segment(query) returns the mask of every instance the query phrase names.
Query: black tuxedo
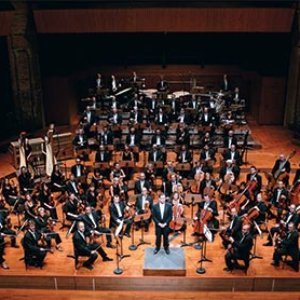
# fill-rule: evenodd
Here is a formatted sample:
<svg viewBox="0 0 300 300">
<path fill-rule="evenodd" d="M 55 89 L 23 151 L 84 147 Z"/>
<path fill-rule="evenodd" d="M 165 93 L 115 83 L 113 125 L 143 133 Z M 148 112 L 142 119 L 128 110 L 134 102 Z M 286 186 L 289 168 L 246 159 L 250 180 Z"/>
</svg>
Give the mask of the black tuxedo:
<svg viewBox="0 0 300 300">
<path fill-rule="evenodd" d="M 81 122 L 90 124 L 91 125 L 97 122 L 97 117 L 95 113 L 96 112 L 90 111 L 90 114 L 88 114 L 88 111 L 85 111 L 82 116 L 81 121 Z"/>
<path fill-rule="evenodd" d="M 235 165 L 235 167 L 234 165 L 231 169 L 233 174 L 235 178 L 235 180 L 237 179 L 240 173 L 240 169 L 239 167 Z M 228 167 L 224 166 L 220 169 L 220 178 L 224 179 L 224 175 L 225 176 L 227 172 L 227 168 Z"/>
<path fill-rule="evenodd" d="M 111 158 L 110 152 L 106 151 L 97 151 L 95 157 L 95 162 L 109 162 Z"/>
<path fill-rule="evenodd" d="M 114 114 L 112 113 L 111 112 L 108 116 L 108 121 L 113 124 L 122 124 L 123 119 L 121 114 L 117 113 L 116 122 L 115 122 L 114 118 Z"/>
<path fill-rule="evenodd" d="M 121 222 L 123 219 L 125 224 L 126 224 L 125 233 L 129 234 L 130 232 L 131 225 L 132 221 L 131 220 L 124 220 L 124 212 L 125 208 L 125 206 L 122 201 L 118 204 L 120 205 L 121 216 L 118 215 L 118 211 L 114 203 L 111 203 L 109 207 L 110 219 L 109 227 L 111 228 L 115 228 L 118 227 L 120 220 Z"/>
<path fill-rule="evenodd" d="M 108 132 L 103 132 L 98 135 L 98 139 L 100 143 L 100 144 L 105 145 L 109 145 L 113 144 L 113 133 L 110 131 L 106 131 Z"/>
<path fill-rule="evenodd" d="M 192 160 L 192 153 L 190 151 L 186 150 L 185 153 L 185 161 L 183 161 L 183 151 L 180 152 L 177 157 L 177 161 L 180 163 L 188 163 L 186 162 L 190 163 Z"/>
<path fill-rule="evenodd" d="M 155 223 L 156 244 L 156 249 L 159 250 L 161 245 L 161 237 L 163 234 L 163 245 L 165 249 L 169 249 L 169 243 L 168 238 L 169 228 L 168 226 L 172 219 L 172 205 L 168 203 L 165 203 L 165 207 L 163 216 L 161 216 L 160 205 L 159 203 L 153 206 L 152 211 L 152 217 Z M 158 225 L 160 223 L 165 224 L 167 225 L 163 228 L 162 228 Z"/>
<path fill-rule="evenodd" d="M 140 141 L 141 139 L 139 134 L 135 133 L 136 134 L 128 134 L 126 137 L 126 144 L 132 146 L 130 145 L 131 139 L 132 135 L 134 138 L 134 146 L 138 146 L 140 145 Z"/>
<path fill-rule="evenodd" d="M 203 126 L 207 126 L 211 124 L 212 122 L 212 114 L 210 113 L 202 113 L 199 120 L 201 125 Z"/>
<path fill-rule="evenodd" d="M 163 154 L 160 150 L 156 150 L 156 160 L 154 160 L 154 150 L 151 150 L 149 153 L 148 161 L 152 162 L 155 161 L 164 161 Z"/>
<path fill-rule="evenodd" d="M 83 149 L 88 147 L 88 140 L 86 136 L 84 135 L 82 135 L 82 141 L 80 141 L 80 135 L 76 135 L 74 139 L 73 138 L 73 143 L 74 147 L 78 148 L 79 149 Z"/>
<path fill-rule="evenodd" d="M 200 192 L 203 196 L 204 189 L 209 186 L 210 183 L 210 186 L 214 187 L 215 191 L 217 189 L 217 185 L 215 181 L 212 178 L 209 183 L 206 179 L 203 179 L 200 184 Z"/>
<path fill-rule="evenodd" d="M 158 124 L 163 125 L 168 123 L 168 117 L 166 113 L 162 113 L 161 115 L 161 119 L 160 120 L 160 115 L 158 112 L 155 118 L 155 122 Z"/>
<path fill-rule="evenodd" d="M 189 130 L 184 130 L 182 133 L 181 131 L 177 129 L 176 136 L 176 143 L 180 145 L 185 145 L 189 146 L 190 144 L 190 135 L 188 131 Z"/>
<path fill-rule="evenodd" d="M 213 149 L 208 149 L 208 156 L 211 158 L 209 159 L 215 160 L 215 150 Z M 204 149 L 202 149 L 200 153 L 200 160 L 205 161 L 207 157 L 206 156 L 206 150 Z"/>
<path fill-rule="evenodd" d="M 31 176 L 29 172 L 24 173 L 26 174 L 20 174 L 18 178 L 18 180 L 21 192 L 24 192 L 25 189 L 27 189 L 31 188 L 32 184 Z"/>
<path fill-rule="evenodd" d="M 156 134 L 152 136 L 151 141 L 151 145 L 153 145 L 157 144 L 157 136 Z M 160 145 L 165 145 L 166 142 L 165 137 L 164 138 L 161 134 L 160 137 Z"/>
<path fill-rule="evenodd" d="M 233 159 L 236 163 L 236 164 L 240 165 L 241 163 L 241 157 L 240 153 L 236 150 L 235 150 L 233 155 L 232 154 L 233 152 L 232 151 L 228 149 L 229 150 L 226 150 L 224 154 L 224 158 L 225 162 L 227 160 L 232 160 L 232 155 L 233 157 Z"/>
<path fill-rule="evenodd" d="M 75 177 L 76 178 L 80 177 L 84 175 L 84 166 L 80 164 L 79 165 L 75 164 L 77 165 L 73 165 L 71 168 L 71 172 Z M 77 170 L 79 170 L 79 174 L 81 175 L 77 176 Z"/>
<path fill-rule="evenodd" d="M 134 188 L 135 194 L 140 194 L 142 193 L 141 182 L 140 180 L 139 180 L 135 182 L 135 186 Z M 147 188 L 147 190 L 151 189 L 151 184 L 148 180 L 144 180 L 144 184 L 143 187 L 146 188 Z"/>
<path fill-rule="evenodd" d="M 138 111 L 137 114 L 137 118 L 136 122 L 138 123 L 142 123 L 143 121 L 143 115 L 141 111 Z M 135 113 L 133 110 L 130 114 L 130 119 L 133 119 L 135 122 Z"/>
<path fill-rule="evenodd" d="M 256 172 L 256 174 L 252 176 L 252 174 L 247 174 L 246 179 L 247 182 L 249 182 L 251 178 L 254 180 L 256 180 L 256 188 L 254 192 L 256 194 L 260 192 L 262 185 L 262 177 L 258 174 Z"/>
<path fill-rule="evenodd" d="M 164 80 L 162 80 L 158 82 L 157 85 L 157 90 L 162 92 L 163 91 L 167 91 L 169 87 L 168 86 L 168 82 Z"/>
<path fill-rule="evenodd" d="M 78 190 L 76 181 L 71 182 L 70 179 L 67 183 L 66 188 L 67 186 L 67 191 L 70 193 L 75 194 L 79 194 L 79 190 Z"/>
<path fill-rule="evenodd" d="M 225 136 L 223 140 L 224 148 L 230 148 L 230 147 L 232 144 L 237 145 L 237 138 L 234 136 L 231 137 L 231 144 L 230 142 L 230 138 L 229 136 Z"/>
<path fill-rule="evenodd" d="M 150 111 L 156 112 L 158 105 L 158 101 L 156 100 L 153 101 L 153 99 L 148 99 L 147 104 L 147 109 Z"/>
<path fill-rule="evenodd" d="M 286 196 L 284 197 L 288 198 L 288 191 L 284 188 L 281 190 L 280 191 L 277 187 L 273 192 L 271 199 L 271 203 L 277 207 L 280 205 L 280 200 L 279 200 L 281 196 Z M 280 197 L 279 195 L 280 193 Z"/>
</svg>

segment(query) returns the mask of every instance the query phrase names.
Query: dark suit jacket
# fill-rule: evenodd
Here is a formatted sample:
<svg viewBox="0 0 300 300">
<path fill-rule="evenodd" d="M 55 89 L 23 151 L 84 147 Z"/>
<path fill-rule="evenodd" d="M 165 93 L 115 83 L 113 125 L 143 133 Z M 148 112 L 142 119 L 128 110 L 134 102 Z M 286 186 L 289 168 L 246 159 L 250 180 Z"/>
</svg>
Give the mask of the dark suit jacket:
<svg viewBox="0 0 300 300">
<path fill-rule="evenodd" d="M 134 188 L 135 194 L 141 194 L 142 190 L 141 188 L 141 184 L 140 180 L 139 180 L 135 182 L 135 186 Z M 145 180 L 144 185 L 144 187 L 148 189 L 148 190 L 151 189 L 151 183 L 147 180 Z"/>
<path fill-rule="evenodd" d="M 206 126 L 210 125 L 212 122 L 212 114 L 210 113 L 208 113 L 208 117 L 206 122 L 205 120 L 205 116 L 204 113 L 202 113 L 199 119 L 199 120 L 201 124 L 201 125 Z"/>
<path fill-rule="evenodd" d="M 124 216 L 124 212 L 125 206 L 122 201 L 119 203 L 122 216 L 120 217 L 118 216 L 118 212 L 116 207 L 114 203 L 111 203 L 109 207 L 110 219 L 110 223 L 109 227 L 112 228 L 112 227 L 116 227 L 120 224 L 116 221 L 118 220 L 122 220 Z"/>
<path fill-rule="evenodd" d="M 85 224 L 85 228 L 86 232 L 88 232 L 99 227 L 100 217 L 94 212 L 92 212 L 92 215 L 96 224 L 96 228 L 94 225 L 92 221 L 89 217 L 89 216 L 85 214 L 82 216 L 82 220 Z"/>
<path fill-rule="evenodd" d="M 243 239 L 242 231 L 238 232 L 234 241 L 233 246 L 235 250 L 236 251 L 237 251 L 239 255 L 242 259 L 249 260 L 249 257 L 251 249 L 253 245 L 253 238 L 251 234 L 249 232 Z"/>
<path fill-rule="evenodd" d="M 186 153 L 186 154 L 185 158 L 186 162 L 191 162 L 192 160 L 192 154 L 191 152 L 187 150 Z M 182 150 L 179 154 L 178 152 L 177 160 L 179 163 L 183 163 L 183 157 Z"/>
<path fill-rule="evenodd" d="M 105 145 L 109 145 L 113 144 L 113 133 L 110 131 L 109 130 L 106 134 L 107 135 L 107 139 L 105 141 L 105 134 L 100 134 L 98 136 L 98 140 L 101 142 L 99 143 Z"/>
<path fill-rule="evenodd" d="M 158 203 L 154 205 L 153 204 L 152 213 L 153 222 L 154 221 L 156 226 L 158 226 L 158 223 L 166 223 L 168 227 L 168 225 L 172 219 L 172 205 L 169 203 L 165 203 L 165 205 L 164 214 L 162 218 L 161 215 L 159 203 Z"/>
<path fill-rule="evenodd" d="M 202 149 L 200 153 L 200 160 L 205 160 L 206 158 L 206 153 L 205 149 Z M 215 159 L 215 150 L 213 149 L 208 149 L 209 155 L 211 159 Z"/>
<path fill-rule="evenodd" d="M 123 119 L 121 114 L 118 113 L 117 116 L 117 124 L 122 124 Z M 108 121 L 111 123 L 115 123 L 112 121 L 113 117 L 113 113 L 110 113 L 108 116 Z"/>
<path fill-rule="evenodd" d="M 279 191 L 277 187 L 273 192 L 271 199 L 271 203 L 274 205 L 278 204 L 277 201 L 277 199 Z M 285 189 L 284 188 L 281 192 L 280 196 L 286 196 L 284 197 L 288 198 L 288 191 Z"/>
<path fill-rule="evenodd" d="M 42 253 L 41 252 L 40 248 L 41 248 L 38 244 L 39 239 L 41 238 L 41 234 L 35 230 L 36 240 L 31 233 L 32 232 L 27 231 L 23 239 L 23 241 L 22 243 L 26 252 L 27 250 L 28 252 L 33 255 Z"/>
<path fill-rule="evenodd" d="M 97 122 L 97 118 L 96 114 L 92 111 L 91 110 L 90 120 L 89 124 L 93 124 Z M 81 121 L 85 123 L 87 122 L 87 112 L 85 111 L 82 116 Z"/>
<path fill-rule="evenodd" d="M 104 151 L 103 156 L 103 160 L 101 159 L 101 155 L 100 151 L 97 151 L 96 154 L 95 158 L 95 162 L 109 162 L 111 158 L 111 156 L 109 152 L 108 151 Z"/>
<path fill-rule="evenodd" d="M 138 111 L 137 116 L 137 123 L 142 123 L 143 121 L 143 115 L 141 111 Z M 134 119 L 135 121 L 135 112 L 131 112 L 130 115 L 130 119 Z"/>
<path fill-rule="evenodd" d="M 156 135 L 157 134 L 153 135 L 151 139 L 151 143 L 152 145 L 156 144 Z M 165 145 L 166 142 L 165 137 L 164 137 L 161 135 L 160 134 L 161 145 Z"/>
<path fill-rule="evenodd" d="M 300 178 L 300 169 L 297 169 L 296 172 L 293 182 L 293 185 L 297 184 L 296 183 Z"/>
<path fill-rule="evenodd" d="M 80 145 L 80 143 L 79 134 L 78 136 L 77 134 L 73 140 L 73 145 L 76 147 L 82 147 L 84 148 L 88 146 L 88 141 L 86 136 L 84 134 L 83 136 L 83 140 L 82 144 L 83 146 Z"/>
<path fill-rule="evenodd" d="M 83 256 L 89 256 L 91 255 L 91 251 L 88 246 L 88 244 L 85 239 L 84 240 L 80 233 L 76 230 L 73 236 L 73 244 L 75 251 L 78 255 Z"/>
<path fill-rule="evenodd" d="M 134 141 L 135 145 L 139 146 L 141 139 L 140 135 L 136 133 L 134 135 Z M 129 145 L 131 140 L 131 134 L 128 134 L 126 137 L 126 144 Z"/>
<path fill-rule="evenodd" d="M 229 148 L 229 136 L 225 136 L 223 141 L 224 145 L 224 148 Z M 231 144 L 237 145 L 237 139 L 234 135 L 232 138 Z"/>
<path fill-rule="evenodd" d="M 275 175 L 276 171 L 279 169 L 281 161 L 278 158 L 275 163 L 272 170 L 272 174 Z M 290 173 L 291 169 L 289 160 L 288 162 L 287 160 L 284 166 L 284 169 L 285 167 L 287 173 Z"/>
<path fill-rule="evenodd" d="M 77 176 L 77 165 L 73 165 L 71 168 L 71 172 L 76 178 Z M 80 164 L 80 171 L 82 177 L 84 174 L 84 166 Z"/>
<path fill-rule="evenodd" d="M 212 212 L 214 217 L 218 216 L 217 202 L 215 200 L 211 200 L 209 205 L 208 208 L 212 209 Z M 204 207 L 205 202 L 203 201 L 201 202 L 200 202 L 198 206 L 198 210 L 196 215 L 199 219 L 201 211 L 201 210 L 205 208 Z"/>
<path fill-rule="evenodd" d="M 234 154 L 234 159 L 238 165 L 239 164 L 241 163 L 241 156 L 239 152 L 239 151 L 236 150 Z M 230 150 L 226 150 L 224 154 L 224 160 L 231 160 L 231 152 Z"/>
<path fill-rule="evenodd" d="M 256 190 L 258 193 L 261 189 L 262 185 L 262 177 L 258 174 L 256 174 L 254 178 L 255 178 L 257 183 L 256 188 Z M 251 174 L 247 174 L 246 179 L 247 183 L 249 181 L 252 175 Z"/>
<path fill-rule="evenodd" d="M 157 150 L 157 156 L 156 161 L 164 161 L 163 157 L 163 153 L 159 150 Z M 149 152 L 149 154 L 148 161 L 152 161 L 150 162 L 154 161 L 154 152 L 153 150 Z"/>
<path fill-rule="evenodd" d="M 145 212 L 142 209 L 142 195 L 139 195 L 136 200 L 135 207 L 138 214 L 141 214 Z M 147 195 L 146 199 L 149 203 L 149 208 L 152 209 L 153 203 L 153 198 L 149 195 Z"/>
<path fill-rule="evenodd" d="M 295 230 L 290 233 L 287 233 L 287 235 L 285 239 L 283 240 L 281 244 L 283 248 L 285 248 L 287 252 L 288 253 L 293 257 L 294 257 L 298 258 L 299 254 L 299 247 L 298 236 L 298 232 L 299 231 Z"/>
</svg>

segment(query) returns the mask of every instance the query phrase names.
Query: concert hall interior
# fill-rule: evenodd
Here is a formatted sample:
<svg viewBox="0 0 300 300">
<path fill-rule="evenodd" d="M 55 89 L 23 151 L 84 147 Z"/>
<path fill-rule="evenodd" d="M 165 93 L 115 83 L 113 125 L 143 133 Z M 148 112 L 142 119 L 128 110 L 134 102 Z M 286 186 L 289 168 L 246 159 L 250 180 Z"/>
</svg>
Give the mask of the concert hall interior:
<svg viewBox="0 0 300 300">
<path fill-rule="evenodd" d="M 77 0 L 1 0 L 0 5 L 0 293 L 2 299 L 47 298 L 80 299 L 104 297 L 108 299 L 194 299 L 198 298 L 269 299 L 300 299 L 299 259 L 300 183 L 300 2 L 296 0 Z"/>
</svg>

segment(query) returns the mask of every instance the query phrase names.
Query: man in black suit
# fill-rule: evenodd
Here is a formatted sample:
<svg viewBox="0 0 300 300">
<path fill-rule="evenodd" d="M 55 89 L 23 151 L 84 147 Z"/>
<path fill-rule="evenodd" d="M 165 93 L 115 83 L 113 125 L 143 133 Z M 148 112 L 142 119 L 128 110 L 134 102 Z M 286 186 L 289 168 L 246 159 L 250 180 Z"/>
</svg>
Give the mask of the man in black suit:
<svg viewBox="0 0 300 300">
<path fill-rule="evenodd" d="M 220 85 L 220 89 L 225 92 L 230 91 L 231 87 L 227 74 L 224 74 L 223 77 L 222 81 Z"/>
<path fill-rule="evenodd" d="M 238 178 L 240 173 L 240 169 L 238 165 L 234 164 L 231 160 L 226 160 L 226 165 L 222 167 L 221 168 L 219 174 L 221 179 L 224 181 L 225 175 L 229 175 L 227 174 L 233 175 L 233 184 Z"/>
<path fill-rule="evenodd" d="M 161 146 L 165 145 L 166 141 L 164 136 L 162 134 L 160 130 L 161 129 L 157 129 L 155 133 L 152 137 L 151 139 L 151 143 L 152 147 L 154 145 Z"/>
<path fill-rule="evenodd" d="M 98 139 L 100 143 L 100 144 L 107 145 L 112 145 L 113 143 L 113 132 L 111 130 L 110 131 L 106 125 L 99 133 L 98 135 Z"/>
<path fill-rule="evenodd" d="M 67 192 L 71 194 L 78 195 L 79 195 L 79 186 L 76 180 L 74 175 L 72 174 L 71 174 L 69 179 L 66 185 L 67 189 Z"/>
<path fill-rule="evenodd" d="M 161 75 L 160 80 L 157 84 L 157 90 L 161 92 L 166 92 L 168 89 L 168 82 L 164 80 L 164 77 L 162 76 Z"/>
<path fill-rule="evenodd" d="M 217 190 L 217 186 L 216 182 L 212 177 L 210 172 L 205 172 L 204 179 L 201 181 L 200 186 L 200 191 L 199 191 L 202 196 L 204 193 L 205 188 L 210 188 L 208 189 L 214 188 L 212 189 Z"/>
<path fill-rule="evenodd" d="M 185 124 L 189 124 L 187 125 L 191 124 L 191 117 L 189 113 L 184 110 L 186 109 L 182 108 L 181 107 L 180 112 L 177 118 L 178 123 Z"/>
<path fill-rule="evenodd" d="M 225 161 L 230 160 L 234 162 L 235 162 L 236 165 L 240 165 L 242 161 L 241 160 L 241 156 L 238 150 L 236 150 L 236 146 L 235 144 L 231 144 L 230 149 L 226 150 L 224 154 L 224 159 Z"/>
<path fill-rule="evenodd" d="M 97 117 L 94 111 L 92 111 L 90 106 L 87 106 L 86 109 L 83 114 L 81 119 L 81 123 L 84 124 L 86 130 L 88 131 L 91 126 L 97 122 Z"/>
<path fill-rule="evenodd" d="M 225 136 L 223 141 L 224 145 L 224 148 L 230 149 L 230 148 L 232 144 L 237 145 L 237 139 L 234 135 L 234 134 L 233 130 L 229 130 L 228 133 L 229 134 Z"/>
<path fill-rule="evenodd" d="M 27 192 L 28 190 L 28 189 L 32 188 L 33 184 L 33 178 L 29 171 L 28 171 L 27 167 L 23 166 L 22 168 L 21 166 L 21 173 L 18 177 L 19 186 L 20 188 L 20 192 L 23 194 Z"/>
<path fill-rule="evenodd" d="M 167 125 L 168 121 L 168 117 L 166 113 L 164 112 L 162 108 L 159 108 L 157 115 L 155 116 L 155 120 L 156 124 L 161 125 Z"/>
<path fill-rule="evenodd" d="M 276 207 L 277 209 L 277 219 L 280 219 L 284 209 L 286 209 L 288 206 L 288 190 L 285 188 L 284 183 L 282 180 L 279 180 L 277 184 L 277 186 L 273 191 L 272 196 L 270 200 L 272 205 Z"/>
<path fill-rule="evenodd" d="M 216 153 L 215 149 L 211 148 L 210 148 L 209 144 L 205 144 L 203 148 L 200 153 L 200 160 L 205 162 L 209 162 L 213 161 L 214 162 L 216 161 L 215 156 L 215 151 Z"/>
<path fill-rule="evenodd" d="M 80 128 L 78 132 L 78 133 L 73 140 L 73 144 L 76 150 L 77 149 L 86 149 L 88 146 L 88 140 L 82 128 Z"/>
<path fill-rule="evenodd" d="M 77 225 L 77 229 L 74 234 L 73 237 L 73 241 L 74 251 L 76 255 L 88 257 L 88 260 L 83 263 L 83 266 L 88 269 L 91 270 L 93 269 L 93 264 L 97 258 L 98 257 L 97 252 L 101 255 L 103 261 L 112 261 L 112 259 L 107 256 L 107 255 L 101 246 L 97 243 L 93 243 L 91 244 L 87 243 L 86 238 L 85 226 L 84 222 L 79 222 Z"/>
<path fill-rule="evenodd" d="M 107 242 L 106 246 L 109 248 L 113 248 L 112 241 L 111 232 L 109 228 L 104 227 L 100 225 L 102 217 L 94 211 L 93 211 L 91 206 L 86 206 L 84 215 L 82 217 L 82 221 L 84 222 L 86 230 L 86 234 L 93 234 L 98 235 L 105 234 Z"/>
<path fill-rule="evenodd" d="M 273 260 L 272 265 L 277 266 L 279 266 L 279 262 L 282 256 L 286 255 L 290 255 L 292 257 L 292 261 L 289 263 L 292 268 L 297 272 L 299 272 L 299 252 L 298 233 L 297 228 L 296 228 L 294 223 L 290 222 L 288 225 L 288 231 L 286 237 L 280 240 L 279 241 L 278 247 L 275 248 L 275 251 L 273 255 Z"/>
<path fill-rule="evenodd" d="M 111 157 L 110 152 L 105 150 L 105 149 L 104 145 L 100 144 L 99 147 L 99 149 L 96 153 L 95 158 L 95 162 L 106 162 L 108 163 L 110 161 Z"/>
<path fill-rule="evenodd" d="M 143 187 L 140 195 L 137 196 L 135 206 L 137 215 L 145 214 L 146 212 L 146 207 L 151 212 L 153 204 L 153 198 L 150 196 L 146 187 Z M 136 228 L 138 228 L 144 226 L 145 228 L 145 232 L 148 232 L 150 221 L 151 223 L 151 213 L 149 219 L 145 219 L 140 222 L 136 222 L 135 224 Z"/>
<path fill-rule="evenodd" d="M 178 163 L 191 163 L 192 161 L 192 155 L 191 151 L 187 150 L 187 145 L 182 145 L 180 151 L 177 156 L 177 159 Z"/>
<path fill-rule="evenodd" d="M 76 160 L 76 164 L 71 167 L 71 173 L 73 174 L 75 178 L 79 178 L 85 175 L 85 169 L 83 165 L 81 163 L 80 159 L 77 158 Z"/>
<path fill-rule="evenodd" d="M 225 259 L 226 267 L 223 271 L 230 272 L 234 269 L 238 259 L 242 259 L 244 262 L 246 271 L 248 269 L 249 265 L 250 252 L 253 245 L 253 238 L 251 234 L 250 233 L 250 225 L 243 225 L 241 231 L 237 233 L 236 238 L 235 238 L 231 236 L 229 239 L 230 244 L 227 246 L 227 250 L 225 255 Z"/>
<path fill-rule="evenodd" d="M 140 145 L 140 142 L 141 138 L 139 133 L 137 132 L 136 131 L 134 127 L 131 127 L 130 130 L 129 134 L 126 137 L 126 144 L 131 147 L 138 146 Z"/>
<path fill-rule="evenodd" d="M 279 159 L 277 159 L 272 169 L 272 174 L 274 177 L 276 176 L 275 180 L 276 179 L 281 175 L 285 173 L 285 177 L 284 177 L 283 181 L 286 186 L 288 186 L 289 180 L 289 174 L 291 170 L 290 162 L 289 162 L 283 154 L 280 154 Z"/>
<path fill-rule="evenodd" d="M 200 116 L 199 121 L 202 126 L 212 126 L 212 115 L 209 111 L 208 107 L 204 107 L 203 113 Z"/>
<path fill-rule="evenodd" d="M 108 119 L 109 123 L 116 125 L 118 124 L 122 124 L 123 118 L 122 120 L 122 115 L 118 113 L 118 109 L 114 107 L 113 107 L 111 112 L 108 116 Z"/>
<path fill-rule="evenodd" d="M 163 153 L 162 152 L 156 144 L 154 144 L 151 151 L 149 153 L 148 161 L 151 162 L 156 162 L 160 161 L 164 162 L 164 161 Z"/>
<path fill-rule="evenodd" d="M 179 125 L 178 126 L 176 130 L 176 144 L 181 145 L 185 145 L 189 146 L 190 144 L 190 135 L 188 127 L 184 127 Z"/>
<path fill-rule="evenodd" d="M 260 192 L 262 185 L 262 179 L 261 175 L 258 174 L 258 171 L 256 167 L 255 166 L 251 166 L 250 169 L 250 173 L 247 174 L 246 179 L 247 183 L 252 182 L 250 181 L 255 181 L 256 183 L 256 184 L 255 188 L 253 192 L 254 196 L 255 196 Z"/>
<path fill-rule="evenodd" d="M 139 110 L 137 106 L 136 105 L 130 113 L 129 120 L 130 118 L 130 123 L 133 124 L 142 124 L 143 122 L 143 115 L 141 111 Z"/>
<path fill-rule="evenodd" d="M 120 198 L 119 195 L 113 195 L 113 200 L 109 207 L 110 219 L 110 223 L 109 227 L 112 228 L 117 228 L 123 221 L 126 225 L 124 233 L 125 236 L 130 237 L 130 231 L 132 223 L 132 219 L 129 218 L 125 219 L 125 210 L 129 210 L 123 202 L 120 202 Z"/>
<path fill-rule="evenodd" d="M 166 197 L 163 193 L 159 197 L 159 203 L 155 204 L 152 209 L 152 217 L 155 223 L 156 245 L 156 247 L 153 254 L 157 254 L 159 252 L 161 245 L 161 238 L 163 235 L 163 244 L 166 254 L 170 254 L 168 237 L 169 231 L 169 224 L 172 219 L 172 206 L 170 203 L 166 203 Z"/>
<path fill-rule="evenodd" d="M 29 264 L 32 265 L 39 267 L 42 267 L 47 253 L 47 249 L 39 245 L 39 240 L 41 239 L 41 235 L 40 233 L 36 231 L 36 227 L 35 223 L 33 220 L 29 221 L 29 228 L 24 237 L 22 241 L 23 249 L 24 247 L 25 255 L 26 259 L 29 259 Z"/>
<path fill-rule="evenodd" d="M 152 190 L 151 188 L 151 184 L 147 179 L 146 181 L 146 176 L 144 172 L 141 172 L 139 176 L 139 180 L 135 182 L 135 186 L 134 189 L 135 194 L 141 194 L 143 189 L 144 188 L 145 188 L 150 191 Z"/>
</svg>

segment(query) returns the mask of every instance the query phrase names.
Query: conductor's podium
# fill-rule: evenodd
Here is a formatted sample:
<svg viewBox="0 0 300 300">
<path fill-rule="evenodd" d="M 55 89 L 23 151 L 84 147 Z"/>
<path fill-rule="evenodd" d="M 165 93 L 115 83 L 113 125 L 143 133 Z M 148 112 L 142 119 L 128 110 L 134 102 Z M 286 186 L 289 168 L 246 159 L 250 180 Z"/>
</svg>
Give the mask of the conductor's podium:
<svg viewBox="0 0 300 300">
<path fill-rule="evenodd" d="M 186 276 L 186 271 L 185 254 L 183 248 L 170 248 L 170 253 L 168 256 L 162 248 L 158 253 L 154 255 L 154 248 L 146 248 L 145 251 L 143 273 L 143 275 L 148 276 Z"/>
</svg>

